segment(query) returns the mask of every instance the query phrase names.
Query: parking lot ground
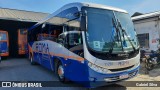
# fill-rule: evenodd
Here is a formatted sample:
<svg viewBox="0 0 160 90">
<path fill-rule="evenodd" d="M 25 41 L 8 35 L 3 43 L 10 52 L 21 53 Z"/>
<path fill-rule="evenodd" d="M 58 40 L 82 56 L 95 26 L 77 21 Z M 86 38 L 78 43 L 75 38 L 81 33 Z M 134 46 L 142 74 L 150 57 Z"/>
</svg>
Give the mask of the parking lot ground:
<svg viewBox="0 0 160 90">
<path fill-rule="evenodd" d="M 138 75 L 135 77 L 129 80 L 126 81 L 160 81 L 160 68 L 159 67 L 154 69 L 148 72 L 150 73 L 146 74 L 146 70 L 142 64 Z M 127 90 L 160 90 L 160 87 L 127 87 Z"/>
<path fill-rule="evenodd" d="M 31 65 L 29 61 L 30 60 L 28 60 L 24 58 L 18 58 L 20 59 L 15 58 L 14 59 L 10 59 L 4 60 L 0 63 L 0 81 L 58 81 L 57 76 L 51 71 L 50 71 L 43 67 L 39 65 Z M 143 68 L 141 68 L 138 76 L 127 81 L 160 81 L 160 70 L 159 68 L 153 69 L 153 70 L 148 73 L 150 74 L 145 74 Z M 121 84 L 115 84 L 111 85 L 102 87 L 95 88 L 92 90 L 160 90 L 160 87 L 126 87 L 125 85 Z M 74 83 L 69 83 L 68 85 L 73 87 L 61 87 L 43 88 L 23 88 L 23 90 L 44 90 L 42 89 L 49 90 L 88 90 L 87 88 L 83 87 L 74 87 L 78 85 Z M 0 88 L 0 90 L 22 90 L 22 88 Z M 121 87 L 116 87 L 119 86 Z"/>
</svg>

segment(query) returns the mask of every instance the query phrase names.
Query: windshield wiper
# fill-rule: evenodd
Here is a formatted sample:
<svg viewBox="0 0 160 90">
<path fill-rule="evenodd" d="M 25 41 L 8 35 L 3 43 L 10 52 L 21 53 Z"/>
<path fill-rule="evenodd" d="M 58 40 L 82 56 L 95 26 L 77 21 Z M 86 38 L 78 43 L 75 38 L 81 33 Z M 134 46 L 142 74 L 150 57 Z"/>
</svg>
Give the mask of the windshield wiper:
<svg viewBox="0 0 160 90">
<path fill-rule="evenodd" d="M 118 21 L 118 25 L 122 31 L 123 37 L 125 41 L 124 34 L 125 34 L 132 47 L 134 51 L 136 50 L 130 38 L 129 38 L 127 33 L 125 29 L 123 29 L 119 20 Z"/>
<path fill-rule="evenodd" d="M 113 48 L 115 44 L 114 33 L 115 33 L 115 29 L 114 28 L 116 28 L 115 23 L 112 17 L 112 24 L 113 24 L 112 35 L 111 35 L 111 41 L 113 42 L 111 43 L 111 46 L 110 46 L 109 52 L 111 54 L 113 50 Z M 118 36 L 118 34 L 116 30 L 116 35 Z M 117 38 L 118 39 L 118 38 Z M 113 41 L 112 41 L 113 40 Z"/>
<path fill-rule="evenodd" d="M 117 20 L 114 12 L 113 10 L 113 14 L 114 18 L 112 18 L 112 23 L 113 25 L 116 29 L 117 38 L 116 36 L 118 43 L 120 41 L 121 43 L 122 51 L 124 51 L 122 40 L 120 30 L 118 26 L 118 21 L 117 23 L 118 18 Z M 112 53 L 115 42 L 115 40 L 114 40 L 111 45 L 111 47 L 109 51 L 110 55 Z M 119 40 L 119 39 L 120 39 L 121 40 Z"/>
<path fill-rule="evenodd" d="M 121 42 L 122 50 L 123 52 L 124 50 L 122 44 L 123 46 L 122 41 L 122 40 L 121 36 L 120 31 L 117 24 L 115 23 L 117 23 L 112 17 L 112 22 L 113 26 L 116 30 L 116 38 L 118 42 L 120 41 Z M 109 53 L 112 54 L 113 48 L 115 44 L 114 33 L 113 34 L 114 30 L 113 28 L 111 39 L 113 40 L 113 41 L 110 47 Z M 115 14 L 114 17 L 115 19 Z M 120 40 L 119 41 L 119 39 L 120 39 Z"/>
</svg>

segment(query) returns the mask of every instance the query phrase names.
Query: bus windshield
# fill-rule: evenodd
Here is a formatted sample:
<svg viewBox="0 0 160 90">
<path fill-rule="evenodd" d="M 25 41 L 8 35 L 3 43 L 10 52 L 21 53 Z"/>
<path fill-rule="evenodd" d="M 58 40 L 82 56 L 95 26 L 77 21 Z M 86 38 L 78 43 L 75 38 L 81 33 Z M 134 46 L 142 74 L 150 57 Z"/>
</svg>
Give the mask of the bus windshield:
<svg viewBox="0 0 160 90">
<path fill-rule="evenodd" d="M 86 40 L 88 47 L 92 50 L 100 52 L 109 52 L 112 47 L 113 49 L 113 53 L 122 52 L 127 52 L 135 50 L 133 48 L 137 49 L 139 45 L 138 42 L 132 21 L 131 22 L 130 16 L 126 13 L 119 12 L 115 11 L 100 9 L 86 7 L 84 10 L 86 11 L 87 19 L 86 17 L 87 21 Z M 115 21 L 117 20 L 119 21 L 122 28 L 126 31 L 127 35 L 125 35 L 122 33 L 122 29 L 119 29 L 118 32 L 116 28 L 114 25 L 113 21 Z M 128 39 L 129 37 L 129 41 Z"/>
<path fill-rule="evenodd" d="M 0 32 L 0 40 L 7 40 L 7 34 L 3 32 Z"/>
</svg>

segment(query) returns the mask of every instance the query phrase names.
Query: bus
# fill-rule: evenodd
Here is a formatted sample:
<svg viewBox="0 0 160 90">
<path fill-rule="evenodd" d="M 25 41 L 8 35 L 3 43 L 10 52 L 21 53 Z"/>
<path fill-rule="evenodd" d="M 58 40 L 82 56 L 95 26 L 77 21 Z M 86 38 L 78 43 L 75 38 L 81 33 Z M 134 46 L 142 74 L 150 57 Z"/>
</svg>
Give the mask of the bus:
<svg viewBox="0 0 160 90">
<path fill-rule="evenodd" d="M 28 29 L 28 39 L 29 57 L 31 64 L 37 63 L 43 66 L 52 71 L 56 74 L 60 81 L 64 83 L 69 80 L 74 82 L 79 83 L 86 87 L 97 87 L 106 85 L 122 81 L 133 78 L 138 74 L 139 70 L 140 62 L 140 58 L 139 43 L 137 39 L 137 35 L 134 29 L 133 23 L 127 11 L 113 7 L 96 4 L 88 3 L 71 3 L 64 6 L 58 10 L 41 21 L 34 25 Z"/>
<path fill-rule="evenodd" d="M 9 56 L 9 43 L 8 32 L 6 31 L 0 30 L 0 56 L 3 58 L 5 58 Z"/>
<path fill-rule="evenodd" d="M 25 55 L 26 54 L 27 46 L 26 47 L 27 43 L 27 29 L 18 29 L 18 54 L 21 55 Z"/>
</svg>

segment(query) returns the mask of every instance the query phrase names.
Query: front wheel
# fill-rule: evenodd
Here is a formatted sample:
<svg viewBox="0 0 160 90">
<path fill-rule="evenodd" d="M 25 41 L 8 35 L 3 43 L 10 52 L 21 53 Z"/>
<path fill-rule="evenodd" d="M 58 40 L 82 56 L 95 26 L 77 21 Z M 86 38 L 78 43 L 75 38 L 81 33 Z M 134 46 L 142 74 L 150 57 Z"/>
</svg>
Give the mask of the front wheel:
<svg viewBox="0 0 160 90">
<path fill-rule="evenodd" d="M 60 81 L 64 83 L 66 83 L 66 79 L 64 73 L 65 73 L 64 68 L 61 62 L 58 62 L 57 69 L 57 73 L 59 80 Z"/>
</svg>

